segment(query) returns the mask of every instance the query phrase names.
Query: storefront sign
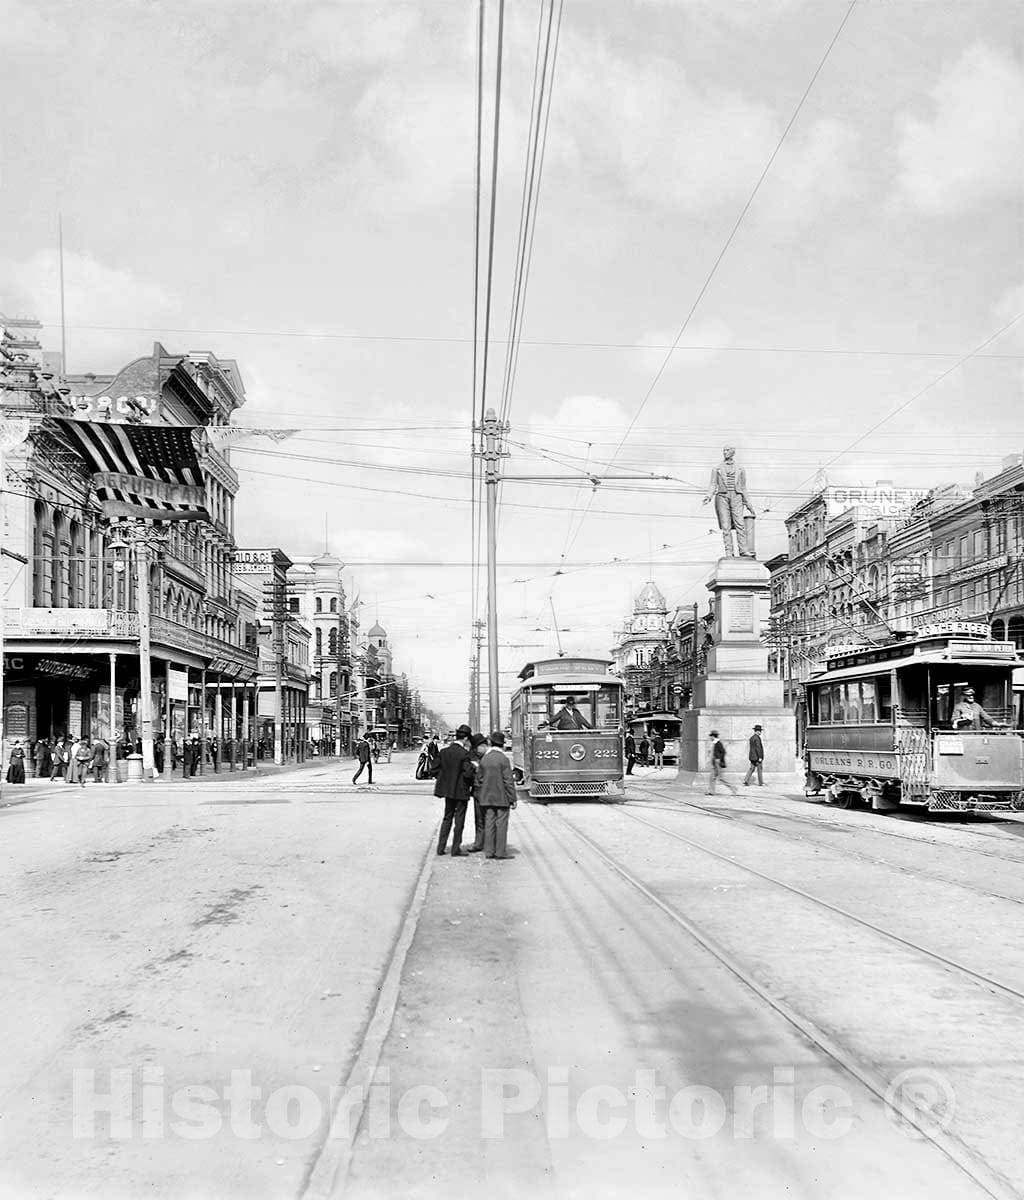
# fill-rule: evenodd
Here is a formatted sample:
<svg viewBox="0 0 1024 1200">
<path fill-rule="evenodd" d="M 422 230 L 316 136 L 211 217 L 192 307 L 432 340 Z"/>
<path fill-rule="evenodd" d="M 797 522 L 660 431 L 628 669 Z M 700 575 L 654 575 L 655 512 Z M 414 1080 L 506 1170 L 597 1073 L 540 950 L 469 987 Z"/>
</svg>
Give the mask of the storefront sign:
<svg viewBox="0 0 1024 1200">
<path fill-rule="evenodd" d="M 988 639 L 990 635 L 990 627 L 985 623 L 951 619 L 923 624 L 917 628 L 916 635 L 918 639 L 933 637 L 964 635 Z"/>
<path fill-rule="evenodd" d="M 79 395 L 70 397 L 74 408 L 74 415 L 77 420 L 100 421 L 111 423 L 135 423 L 145 420 L 152 420 L 159 412 L 159 399 L 142 396 L 130 397 L 90 396 Z"/>
<path fill-rule="evenodd" d="M 68 731 L 71 736 L 81 736 L 82 730 L 82 700 L 73 698 L 69 700 L 68 719 Z"/>
<path fill-rule="evenodd" d="M 9 739 L 19 738 L 27 738 L 29 731 L 29 710 L 27 705 L 18 703 L 9 705 L 6 709 L 4 727 L 5 737 Z"/>
<path fill-rule="evenodd" d="M 52 676 L 79 679 L 88 679 L 93 673 L 93 669 L 89 666 L 77 663 L 68 663 L 45 659 L 41 659 L 36 663 L 36 673 Z"/>
<path fill-rule="evenodd" d="M 1009 564 L 1009 557 L 1006 553 L 976 562 L 967 565 L 949 574 L 946 580 L 947 584 L 954 585 L 964 580 L 996 570 L 1004 569 Z"/>
<path fill-rule="evenodd" d="M 9 634 L 73 636 L 86 635 L 105 635 L 109 628 L 109 611 L 104 609 L 66 608 L 23 608 L 5 610 L 6 629 Z"/>
<path fill-rule="evenodd" d="M 188 703 L 188 672 L 172 669 L 168 669 L 167 676 L 168 696 L 171 702 L 177 702 Z"/>
<path fill-rule="evenodd" d="M 263 572 L 274 567 L 274 552 L 270 550 L 237 550 L 234 555 L 234 572 L 243 573 Z"/>
<path fill-rule="evenodd" d="M 870 508 L 879 516 L 898 516 L 928 495 L 928 489 L 899 487 L 875 484 L 876 485 L 857 485 L 846 487 L 833 486 L 828 489 L 827 496 L 829 501 L 836 506 L 843 509 L 859 506 Z"/>
</svg>

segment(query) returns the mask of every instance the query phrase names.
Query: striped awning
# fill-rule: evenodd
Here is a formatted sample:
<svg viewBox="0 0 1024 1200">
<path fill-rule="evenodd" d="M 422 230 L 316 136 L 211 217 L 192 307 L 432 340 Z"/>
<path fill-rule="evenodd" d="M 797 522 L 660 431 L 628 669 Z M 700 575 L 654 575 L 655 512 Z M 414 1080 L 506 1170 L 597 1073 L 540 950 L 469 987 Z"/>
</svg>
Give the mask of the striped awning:
<svg viewBox="0 0 1024 1200">
<path fill-rule="evenodd" d="M 154 520 L 209 520 L 204 477 L 198 460 L 191 426 L 123 424 L 62 419 L 54 419 L 53 424 L 82 455 L 92 473 L 91 486 L 100 509 L 107 518 L 127 517 Z"/>
</svg>

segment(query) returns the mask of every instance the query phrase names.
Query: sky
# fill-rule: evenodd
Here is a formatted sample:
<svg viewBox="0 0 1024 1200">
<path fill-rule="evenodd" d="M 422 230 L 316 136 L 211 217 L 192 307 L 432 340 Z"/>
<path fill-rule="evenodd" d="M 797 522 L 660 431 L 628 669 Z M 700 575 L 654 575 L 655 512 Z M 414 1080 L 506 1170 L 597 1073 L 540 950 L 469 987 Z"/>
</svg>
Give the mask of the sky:
<svg viewBox="0 0 1024 1200">
<path fill-rule="evenodd" d="M 968 485 L 1024 447 L 1024 227 L 1024 9 L 1004 0 L 565 0 L 510 421 L 508 475 L 655 474 L 671 480 L 591 484 L 515 481 L 503 484 L 499 517 L 499 638 L 503 713 L 519 666 L 556 648 L 556 618 L 563 649 L 607 654 L 636 593 L 652 575 L 673 607 L 701 601 L 722 541 L 701 496 L 723 444 L 735 444 L 758 516 L 758 557 L 785 549 L 784 517 L 808 494 L 821 468 L 835 484 Z M 40 318 L 45 349 L 60 349 L 57 220 L 63 219 L 68 370 L 112 372 L 161 341 L 171 353 L 204 350 L 238 361 L 248 397 L 239 424 L 299 428 L 287 442 L 231 452 L 243 483 L 236 508 L 237 543 L 310 555 L 328 545 L 346 564 L 346 587 L 389 632 L 397 668 L 452 722 L 465 716 L 472 618 L 484 612 L 474 561 L 469 472 L 473 411 L 476 0 L 93 0 L 0 0 L 5 65 L 0 81 L 0 311 Z M 506 0 L 487 404 L 500 409 L 540 1 Z M 493 120 L 498 0 L 485 0 L 485 182 Z"/>
</svg>

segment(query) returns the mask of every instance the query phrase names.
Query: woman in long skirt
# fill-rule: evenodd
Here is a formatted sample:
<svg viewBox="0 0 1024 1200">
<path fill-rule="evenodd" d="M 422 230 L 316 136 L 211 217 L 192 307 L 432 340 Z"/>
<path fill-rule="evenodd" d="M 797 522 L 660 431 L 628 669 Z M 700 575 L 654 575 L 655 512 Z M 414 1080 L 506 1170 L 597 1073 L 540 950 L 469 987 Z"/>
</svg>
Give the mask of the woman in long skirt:
<svg viewBox="0 0 1024 1200">
<path fill-rule="evenodd" d="M 25 753 L 20 741 L 15 741 L 10 754 L 10 761 L 6 778 L 8 783 L 15 784 L 24 784 L 26 779 L 24 763 Z"/>
</svg>

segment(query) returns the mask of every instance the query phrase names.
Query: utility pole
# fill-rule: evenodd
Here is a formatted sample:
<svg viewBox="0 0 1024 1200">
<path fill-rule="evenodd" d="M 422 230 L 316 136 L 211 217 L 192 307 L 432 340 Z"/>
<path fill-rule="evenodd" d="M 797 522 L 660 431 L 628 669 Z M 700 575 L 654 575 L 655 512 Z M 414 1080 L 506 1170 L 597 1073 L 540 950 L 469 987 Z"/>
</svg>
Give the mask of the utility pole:
<svg viewBox="0 0 1024 1200">
<path fill-rule="evenodd" d="M 481 679 L 481 659 L 484 624 L 483 620 L 478 618 L 473 623 L 474 652 L 470 661 L 470 690 L 469 723 L 474 730 L 481 730 L 481 713 L 480 709 L 481 693 L 480 685 Z"/>
<path fill-rule="evenodd" d="M 339 604 L 337 635 L 336 678 L 336 705 L 335 718 L 336 726 L 335 749 L 335 756 L 340 759 L 342 751 L 341 723 L 342 719 L 342 663 L 344 654 L 343 637 L 346 630 L 347 619 L 344 613 L 344 607 L 343 602 Z"/>
<path fill-rule="evenodd" d="M 484 465 L 484 482 L 486 487 L 487 515 L 487 620 L 488 646 L 489 706 L 490 730 L 501 728 L 500 713 L 497 608 L 496 560 L 497 554 L 497 491 L 500 480 L 500 460 L 507 455 L 500 447 L 499 438 L 510 430 L 508 423 L 499 422 L 493 408 L 486 411 L 481 431 L 484 439 L 484 447 L 481 453 Z"/>
<path fill-rule="evenodd" d="M 272 635 L 272 653 L 274 661 L 274 765 L 282 765 L 284 740 L 283 722 L 284 718 L 283 687 L 286 658 L 286 641 L 285 626 L 290 617 L 287 611 L 287 583 L 278 575 L 276 565 L 273 576 L 264 587 L 264 601 L 269 604 Z"/>
</svg>

